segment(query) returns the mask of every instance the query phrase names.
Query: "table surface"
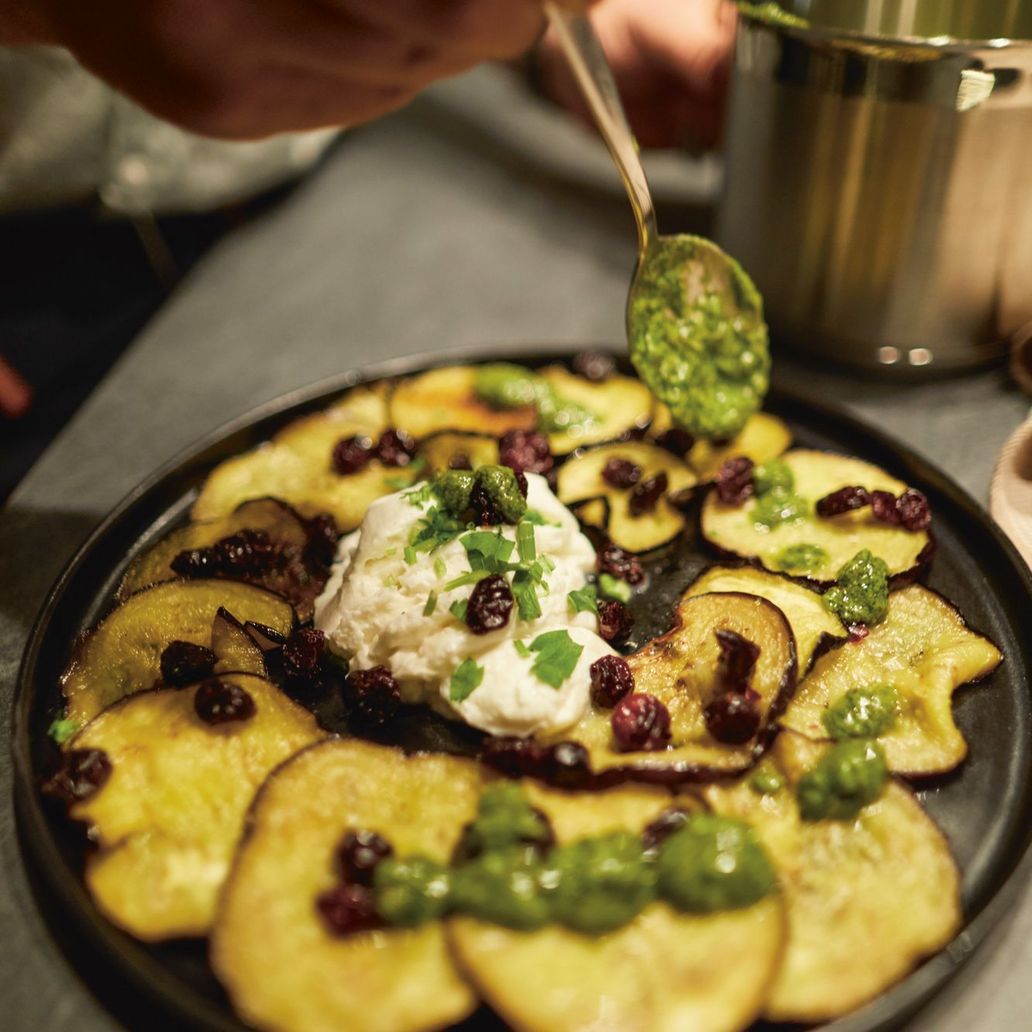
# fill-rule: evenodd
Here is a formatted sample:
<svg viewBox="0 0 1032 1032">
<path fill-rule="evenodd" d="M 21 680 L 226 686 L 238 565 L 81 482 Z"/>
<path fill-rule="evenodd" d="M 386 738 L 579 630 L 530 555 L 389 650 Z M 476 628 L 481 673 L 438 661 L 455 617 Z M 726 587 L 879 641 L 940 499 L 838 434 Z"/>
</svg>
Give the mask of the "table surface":
<svg viewBox="0 0 1032 1032">
<path fill-rule="evenodd" d="M 482 70 L 434 89 L 405 111 L 346 137 L 322 168 L 276 208 L 219 243 L 132 345 L 0 512 L 0 686 L 4 709 L 0 733 L 0 993 L 9 1030 L 95 1032 L 141 1021 L 106 1010 L 95 994 L 118 1001 L 118 988 L 79 977 L 85 961 L 70 962 L 39 913 L 19 848 L 10 801 L 9 714 L 17 666 L 31 623 L 53 579 L 87 533 L 139 480 L 200 436 L 262 401 L 314 380 L 381 359 L 463 344 L 558 342 L 576 345 L 621 341 L 624 296 L 634 258 L 633 223 L 602 148 L 495 70 Z M 776 354 L 779 380 L 822 399 L 834 398 L 928 456 L 984 503 L 992 466 L 1004 439 L 1028 412 L 1028 402 L 996 371 L 916 386 L 891 385 L 812 368 Z M 1001 1030 L 1024 1026 L 1032 1006 L 1032 892 L 1025 892 L 1008 917 L 946 989 L 907 1026 L 915 1030 Z M 719 172 L 716 164 L 660 155 L 649 163 L 666 229 L 704 229 Z"/>
</svg>

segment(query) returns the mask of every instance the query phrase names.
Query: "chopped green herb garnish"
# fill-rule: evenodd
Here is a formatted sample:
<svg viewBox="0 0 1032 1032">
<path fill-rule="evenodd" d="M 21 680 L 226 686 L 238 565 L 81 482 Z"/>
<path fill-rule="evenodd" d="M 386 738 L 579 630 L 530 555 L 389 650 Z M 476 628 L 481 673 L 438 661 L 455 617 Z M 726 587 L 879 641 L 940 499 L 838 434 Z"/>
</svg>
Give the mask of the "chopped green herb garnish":
<svg viewBox="0 0 1032 1032">
<path fill-rule="evenodd" d="M 48 734 L 57 744 L 62 745 L 75 735 L 82 725 L 79 721 L 69 717 L 59 718 L 54 719 L 48 729 Z"/>
<path fill-rule="evenodd" d="M 524 562 L 531 562 L 537 558 L 534 525 L 525 520 L 521 520 L 517 527 L 516 534 L 516 546 L 519 559 Z"/>
<path fill-rule="evenodd" d="M 556 566 L 555 562 L 549 555 L 542 555 L 539 561 L 546 572 L 553 572 Z"/>
<path fill-rule="evenodd" d="M 490 571 L 483 569 L 468 571 L 447 582 L 444 586 L 444 590 L 453 590 L 457 588 L 474 584 L 483 579 L 491 575 Z"/>
<path fill-rule="evenodd" d="M 438 596 L 434 590 L 429 593 L 423 612 L 423 616 L 430 616 L 435 612 Z"/>
<path fill-rule="evenodd" d="M 630 601 L 632 594 L 632 587 L 625 581 L 617 578 L 607 573 L 603 573 L 599 575 L 598 589 L 603 597 L 626 603 Z"/>
<path fill-rule="evenodd" d="M 524 641 L 517 639 L 513 643 L 515 649 L 520 656 L 524 658 L 528 658 L 533 654 Z"/>
<path fill-rule="evenodd" d="M 428 509 L 423 517 L 413 529 L 409 544 L 418 552 L 432 552 L 455 539 L 466 530 L 466 525 L 450 515 L 440 505 L 433 505 Z"/>
<path fill-rule="evenodd" d="M 523 519 L 537 526 L 551 526 L 558 527 L 562 525 L 557 522 L 548 520 L 538 510 L 532 509 L 527 509 L 524 515 Z"/>
<path fill-rule="evenodd" d="M 434 492 L 431 482 L 427 481 L 420 484 L 416 487 L 404 494 L 405 499 L 414 506 L 420 507 L 434 498 Z"/>
<path fill-rule="evenodd" d="M 543 614 L 537 597 L 535 581 L 529 572 L 521 569 L 515 572 L 511 586 L 512 593 L 517 605 L 520 619 L 528 621 L 537 619 Z"/>
<path fill-rule="evenodd" d="M 382 558 L 391 558 L 395 556 L 398 551 L 396 547 L 390 547 L 384 551 Z"/>
<path fill-rule="evenodd" d="M 516 545 L 513 541 L 503 536 L 500 531 L 489 531 L 475 530 L 465 534 L 459 539 L 466 550 L 472 570 L 482 569 L 490 573 L 507 572 L 507 564 Z"/>
<path fill-rule="evenodd" d="M 435 558 L 433 567 L 435 574 L 438 578 L 443 577 L 446 572 L 446 562 L 439 556 Z"/>
<path fill-rule="evenodd" d="M 449 608 L 449 612 L 461 622 L 465 622 L 468 605 L 468 600 L 456 600 Z"/>
<path fill-rule="evenodd" d="M 456 669 L 453 673 L 450 680 L 449 697 L 452 702 L 461 702 L 468 698 L 476 688 L 480 686 L 484 675 L 484 669 L 471 658 L 466 658 Z"/>
<path fill-rule="evenodd" d="M 557 630 L 544 633 L 535 638 L 530 647 L 537 655 L 532 665 L 532 672 L 538 679 L 556 689 L 573 673 L 584 647 L 574 642 L 567 630 Z"/>
<path fill-rule="evenodd" d="M 597 588 L 591 584 L 586 585 L 567 594 L 569 610 L 574 613 L 585 612 L 598 613 L 597 596 Z"/>
<path fill-rule="evenodd" d="M 403 553 L 406 564 L 410 565 L 414 565 L 417 559 L 417 554 L 415 548 L 408 544 L 405 548 Z"/>
</svg>

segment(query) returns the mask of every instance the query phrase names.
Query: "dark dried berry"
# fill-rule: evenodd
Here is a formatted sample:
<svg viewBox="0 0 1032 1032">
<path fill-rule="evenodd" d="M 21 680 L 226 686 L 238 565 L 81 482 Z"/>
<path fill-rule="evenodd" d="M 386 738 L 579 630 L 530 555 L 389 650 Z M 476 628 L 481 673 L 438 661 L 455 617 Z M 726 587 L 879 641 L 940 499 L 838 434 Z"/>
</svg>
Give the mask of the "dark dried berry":
<svg viewBox="0 0 1032 1032">
<path fill-rule="evenodd" d="M 161 652 L 160 663 L 161 678 L 164 684 L 173 687 L 182 687 L 200 680 L 210 675 L 216 662 L 216 656 L 211 649 L 186 641 L 174 640 Z"/>
<path fill-rule="evenodd" d="M 641 481 L 632 489 L 628 501 L 628 510 L 631 516 L 638 517 L 654 510 L 660 499 L 666 492 L 668 488 L 668 474 L 662 471 Z"/>
<path fill-rule="evenodd" d="M 319 673 L 320 665 L 326 646 L 326 636 L 322 631 L 311 627 L 302 627 L 294 631 L 283 645 L 281 652 L 282 669 L 285 676 L 292 679 L 310 679 Z"/>
<path fill-rule="evenodd" d="M 397 712 L 400 705 L 400 691 L 397 682 L 385 666 L 378 666 L 364 671 L 352 671 L 349 675 L 348 680 L 351 687 L 355 714 L 361 721 L 370 726 L 379 726 L 390 720 Z"/>
<path fill-rule="evenodd" d="M 618 489 L 631 488 L 640 481 L 642 474 L 642 468 L 629 460 L 623 458 L 615 457 L 608 460 L 602 470 L 601 475 L 605 482 Z"/>
<path fill-rule="evenodd" d="M 652 751 L 666 748 L 670 741 L 670 715 L 665 705 L 655 696 L 645 693 L 636 693 L 623 698 L 614 709 L 611 718 L 611 725 L 617 749 L 621 751 Z"/>
<path fill-rule="evenodd" d="M 516 777 L 533 772 L 534 767 L 542 761 L 546 748 L 531 740 L 512 736 L 488 736 L 481 745 L 481 758 L 484 763 L 508 777 Z"/>
<path fill-rule="evenodd" d="M 582 787 L 589 781 L 591 772 L 589 755 L 585 747 L 579 743 L 570 741 L 562 741 L 545 750 L 537 762 L 533 764 L 531 773 L 549 783 L 559 787 L 572 789 Z"/>
<path fill-rule="evenodd" d="M 514 601 L 511 589 L 505 577 L 499 574 L 495 574 L 478 581 L 468 601 L 465 619 L 467 625 L 474 634 L 481 635 L 503 628 L 508 624 Z"/>
<path fill-rule="evenodd" d="M 333 449 L 331 456 L 332 469 L 339 474 L 347 475 L 359 472 L 366 467 L 373 457 L 373 444 L 369 438 L 361 435 L 356 435 L 339 440 Z"/>
<path fill-rule="evenodd" d="M 609 542 L 604 545 L 597 555 L 596 566 L 599 573 L 605 573 L 625 581 L 633 586 L 637 586 L 644 582 L 646 575 L 638 557 Z"/>
<path fill-rule="evenodd" d="M 847 629 L 849 634 L 849 640 L 853 643 L 858 643 L 867 637 L 870 632 L 868 625 L 860 623 L 848 625 Z"/>
<path fill-rule="evenodd" d="M 743 692 L 747 689 L 761 651 L 758 645 L 733 631 L 718 628 L 715 633 L 720 652 L 717 668 L 718 677 L 724 690 L 728 691 Z"/>
<path fill-rule="evenodd" d="M 682 808 L 671 808 L 663 812 L 643 829 L 642 837 L 644 848 L 648 850 L 654 850 L 660 846 L 675 832 L 684 827 L 692 815 L 690 810 Z"/>
<path fill-rule="evenodd" d="M 927 497 L 921 492 L 914 489 L 908 489 L 896 500 L 896 507 L 901 525 L 909 531 L 916 532 L 926 529 L 931 521 L 931 511 Z"/>
<path fill-rule="evenodd" d="M 624 642 L 634 624 L 634 618 L 627 606 L 617 600 L 598 600 L 598 635 L 611 644 Z"/>
<path fill-rule="evenodd" d="M 224 575 L 237 576 L 259 575 L 268 571 L 278 564 L 282 556 L 281 550 L 265 531 L 245 528 L 235 534 L 222 538 L 213 546 L 219 571 Z"/>
<path fill-rule="evenodd" d="M 517 472 L 547 474 L 553 469 L 554 461 L 547 438 L 538 432 L 518 429 L 506 432 L 499 440 L 499 462 Z"/>
<path fill-rule="evenodd" d="M 375 907 L 375 899 L 372 890 L 365 886 L 353 884 L 339 884 L 319 894 L 316 899 L 316 908 L 328 932 L 336 936 L 344 936 L 381 927 L 383 923 Z"/>
<path fill-rule="evenodd" d="M 218 576 L 221 572 L 219 558 L 214 548 L 204 547 L 185 550 L 174 556 L 169 565 L 173 572 L 179 576 L 190 579 L 200 579 Z"/>
<path fill-rule="evenodd" d="M 521 471 L 514 471 L 517 486 L 523 498 L 526 499 L 528 495 L 529 485 L 525 474 Z"/>
<path fill-rule="evenodd" d="M 43 790 L 46 794 L 60 798 L 69 803 L 79 802 L 89 798 L 99 790 L 108 780 L 112 772 L 112 763 L 104 750 L 90 748 L 72 750 L 65 754 L 61 769 L 44 784 Z"/>
<path fill-rule="evenodd" d="M 462 470 L 469 471 L 473 469 L 472 462 L 468 453 L 459 451 L 453 454 L 449 459 L 448 468 L 452 470 Z"/>
<path fill-rule="evenodd" d="M 871 494 L 861 486 L 844 486 L 819 499 L 816 503 L 815 510 L 817 515 L 824 518 L 832 517 L 862 508 L 871 503 Z"/>
<path fill-rule="evenodd" d="M 603 353 L 592 351 L 580 352 L 573 360 L 572 365 L 573 371 L 588 380 L 595 383 L 605 381 L 613 374 L 615 367 L 615 361 L 612 356 Z"/>
<path fill-rule="evenodd" d="M 761 698 L 757 692 L 747 688 L 744 692 L 732 691 L 716 696 L 705 706 L 704 715 L 707 728 L 712 736 L 719 741 L 728 744 L 742 744 L 752 739 L 759 730 L 761 718 L 759 706 Z"/>
<path fill-rule="evenodd" d="M 671 428 L 658 436 L 655 443 L 659 446 L 680 458 L 685 458 L 695 444 L 695 438 L 688 432 L 679 428 Z"/>
<path fill-rule="evenodd" d="M 327 513 L 319 513 L 304 522 L 307 538 L 304 550 L 305 563 L 319 567 L 328 567 L 335 559 L 338 541 L 340 535 L 334 517 Z"/>
<path fill-rule="evenodd" d="M 482 484 L 478 480 L 472 490 L 470 496 L 470 506 L 474 514 L 475 522 L 481 526 L 496 526 L 505 522 L 504 517 L 496 508 L 493 500 Z"/>
<path fill-rule="evenodd" d="M 377 833 L 366 829 L 351 829 L 346 832 L 337 848 L 336 861 L 338 871 L 344 880 L 351 883 L 372 886 L 374 870 L 380 862 L 393 854 L 393 848 L 387 840 Z"/>
<path fill-rule="evenodd" d="M 621 698 L 634 691 L 634 676 L 627 662 L 622 656 L 606 655 L 593 662 L 589 669 L 591 685 L 590 691 L 592 703 L 598 708 L 612 708 Z"/>
<path fill-rule="evenodd" d="M 194 709 L 197 716 L 207 724 L 214 725 L 250 719 L 256 714 L 256 707 L 252 696 L 246 690 L 231 682 L 214 678 L 203 682 L 198 687 L 194 696 Z"/>
<path fill-rule="evenodd" d="M 407 466 L 412 460 L 416 452 L 416 443 L 405 431 L 397 429 L 386 429 L 375 446 L 375 457 L 385 465 L 397 467 Z"/>
<path fill-rule="evenodd" d="M 719 499 L 724 505 L 740 506 L 754 494 L 755 488 L 753 477 L 754 462 L 744 455 L 726 460 L 715 476 L 715 489 Z"/>
<path fill-rule="evenodd" d="M 897 508 L 897 499 L 891 492 L 887 491 L 876 490 L 871 493 L 871 502 L 872 514 L 875 520 L 891 525 L 900 525 L 900 515 Z"/>
</svg>

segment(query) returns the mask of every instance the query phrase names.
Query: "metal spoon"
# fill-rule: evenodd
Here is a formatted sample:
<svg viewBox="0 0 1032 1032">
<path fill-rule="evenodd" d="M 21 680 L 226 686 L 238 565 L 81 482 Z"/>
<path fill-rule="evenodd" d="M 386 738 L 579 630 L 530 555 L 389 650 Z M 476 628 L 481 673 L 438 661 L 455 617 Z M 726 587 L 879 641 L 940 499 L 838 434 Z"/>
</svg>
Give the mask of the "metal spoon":
<svg viewBox="0 0 1032 1032">
<path fill-rule="evenodd" d="M 544 10 L 623 181 L 636 222 L 640 250 L 627 301 L 628 342 L 632 361 L 651 390 L 670 407 L 675 421 L 696 435 L 725 438 L 736 432 L 759 406 L 766 390 L 769 364 L 761 298 L 744 270 L 711 241 L 691 235 L 659 235 L 650 187 L 607 58 L 589 19 L 545 0 Z"/>
</svg>

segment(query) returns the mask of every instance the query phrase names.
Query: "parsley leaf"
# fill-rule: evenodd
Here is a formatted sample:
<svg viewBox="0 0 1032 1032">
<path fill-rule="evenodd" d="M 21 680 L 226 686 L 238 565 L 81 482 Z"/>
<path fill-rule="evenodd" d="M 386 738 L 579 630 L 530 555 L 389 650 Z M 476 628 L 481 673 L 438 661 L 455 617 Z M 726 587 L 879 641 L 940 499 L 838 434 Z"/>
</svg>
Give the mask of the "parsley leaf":
<svg viewBox="0 0 1032 1032">
<path fill-rule="evenodd" d="M 583 646 L 574 642 L 567 630 L 557 630 L 541 634 L 531 643 L 530 650 L 538 654 L 532 665 L 532 673 L 544 683 L 556 689 L 571 675 L 583 651 Z"/>
<path fill-rule="evenodd" d="M 598 614 L 597 595 L 597 588 L 592 584 L 586 584 L 585 586 L 568 593 L 568 605 L 571 613 L 588 612 Z"/>
<path fill-rule="evenodd" d="M 520 619 L 527 621 L 537 619 L 543 614 L 537 596 L 535 582 L 531 573 L 520 568 L 514 575 L 511 587 L 512 593 L 517 605 Z"/>
<path fill-rule="evenodd" d="M 625 603 L 629 602 L 632 596 L 631 586 L 626 582 L 603 572 L 599 577 L 598 589 L 604 597 Z"/>
<path fill-rule="evenodd" d="M 466 550 L 470 565 L 473 570 L 483 569 L 490 573 L 503 573 L 508 569 L 507 565 L 516 544 L 499 532 L 476 530 L 464 534 L 460 540 Z"/>
<path fill-rule="evenodd" d="M 461 702 L 468 698 L 476 688 L 480 686 L 484 675 L 484 669 L 470 658 L 466 658 L 454 671 L 450 680 L 449 697 L 452 702 Z"/>
<path fill-rule="evenodd" d="M 468 605 L 468 600 L 456 600 L 449 608 L 449 612 L 461 622 L 465 622 Z"/>
<path fill-rule="evenodd" d="M 519 655 L 524 658 L 529 658 L 532 654 L 531 649 L 521 640 L 517 639 L 513 641 L 514 648 Z"/>
<path fill-rule="evenodd" d="M 454 518 L 438 505 L 433 505 L 428 509 L 423 517 L 414 527 L 408 544 L 417 552 L 431 552 L 455 539 L 466 529 L 465 525 Z"/>
</svg>

